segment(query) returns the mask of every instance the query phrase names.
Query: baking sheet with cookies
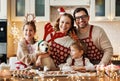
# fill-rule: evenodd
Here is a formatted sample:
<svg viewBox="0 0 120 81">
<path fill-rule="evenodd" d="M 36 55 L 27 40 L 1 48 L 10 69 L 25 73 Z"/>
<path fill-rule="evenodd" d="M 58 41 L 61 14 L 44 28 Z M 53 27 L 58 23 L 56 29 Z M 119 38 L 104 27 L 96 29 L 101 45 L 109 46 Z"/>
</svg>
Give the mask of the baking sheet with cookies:
<svg viewBox="0 0 120 81">
<path fill-rule="evenodd" d="M 38 71 L 37 74 L 41 77 L 61 77 L 74 76 L 96 76 L 96 73 L 91 73 L 89 72 L 83 73 L 75 71 L 45 71 L 47 72 L 42 71 Z"/>
</svg>

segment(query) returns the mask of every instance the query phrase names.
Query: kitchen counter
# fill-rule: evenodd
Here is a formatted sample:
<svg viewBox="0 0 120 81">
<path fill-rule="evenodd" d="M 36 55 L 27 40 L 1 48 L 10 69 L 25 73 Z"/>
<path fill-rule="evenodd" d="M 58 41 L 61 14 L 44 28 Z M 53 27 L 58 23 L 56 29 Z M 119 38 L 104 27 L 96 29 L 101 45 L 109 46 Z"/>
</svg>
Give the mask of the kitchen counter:
<svg viewBox="0 0 120 81">
<path fill-rule="evenodd" d="M 104 77 L 105 78 L 99 78 L 96 76 L 78 76 L 80 77 L 74 76 L 69 77 L 67 76 L 68 77 L 63 76 L 59 77 L 61 76 L 57 77 L 59 76 L 55 77 L 56 76 L 47 77 L 43 77 L 43 78 L 39 76 L 34 76 L 34 78 L 32 79 L 28 79 L 15 77 L 9 76 L 4 77 L 0 77 L 0 81 L 120 81 L 120 76 L 116 77 L 118 78 L 113 79 L 109 78 L 106 74 Z"/>
</svg>

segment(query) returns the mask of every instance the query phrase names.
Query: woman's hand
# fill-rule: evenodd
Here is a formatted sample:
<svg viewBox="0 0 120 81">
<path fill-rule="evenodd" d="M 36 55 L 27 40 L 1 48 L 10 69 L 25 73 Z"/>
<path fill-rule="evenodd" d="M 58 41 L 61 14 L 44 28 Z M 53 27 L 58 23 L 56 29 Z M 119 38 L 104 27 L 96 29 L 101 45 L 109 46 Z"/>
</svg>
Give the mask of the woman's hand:
<svg viewBox="0 0 120 81">
<path fill-rule="evenodd" d="M 70 36 L 76 41 L 80 40 L 79 39 L 77 35 L 76 35 L 74 31 L 71 31 L 70 34 Z"/>
<path fill-rule="evenodd" d="M 41 66 L 42 64 L 41 60 L 41 56 L 38 56 L 37 61 L 36 59 L 36 64 L 34 65 L 38 66 Z"/>
<path fill-rule="evenodd" d="M 38 54 L 38 58 L 40 55 L 41 58 L 45 58 L 50 56 L 51 52 L 51 51 L 46 52 L 48 53 L 42 53 L 42 52 Z"/>
<path fill-rule="evenodd" d="M 42 52 L 37 54 L 36 66 L 38 66 L 42 65 L 42 58 L 50 57 L 48 56 L 52 53 L 49 51 L 46 53 L 42 53 Z"/>
<path fill-rule="evenodd" d="M 86 72 L 86 71 L 85 67 L 82 67 L 72 66 L 72 69 L 76 71 L 85 72 Z"/>
</svg>

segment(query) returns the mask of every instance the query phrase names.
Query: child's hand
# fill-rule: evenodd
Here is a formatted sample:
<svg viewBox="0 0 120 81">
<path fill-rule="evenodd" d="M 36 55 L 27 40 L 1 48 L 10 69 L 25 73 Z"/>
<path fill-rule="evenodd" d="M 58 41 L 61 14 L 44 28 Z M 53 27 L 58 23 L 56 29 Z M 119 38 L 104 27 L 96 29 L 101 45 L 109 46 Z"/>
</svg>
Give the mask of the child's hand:
<svg viewBox="0 0 120 81">
<path fill-rule="evenodd" d="M 86 71 L 85 67 L 82 67 L 72 66 L 72 69 L 76 71 L 85 72 L 86 72 Z"/>
</svg>

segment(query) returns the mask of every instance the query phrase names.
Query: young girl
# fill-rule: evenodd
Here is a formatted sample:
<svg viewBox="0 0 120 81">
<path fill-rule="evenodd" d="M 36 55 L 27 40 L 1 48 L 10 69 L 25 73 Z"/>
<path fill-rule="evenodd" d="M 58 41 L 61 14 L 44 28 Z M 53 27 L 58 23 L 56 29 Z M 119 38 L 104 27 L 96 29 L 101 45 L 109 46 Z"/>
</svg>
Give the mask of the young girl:
<svg viewBox="0 0 120 81">
<path fill-rule="evenodd" d="M 23 39 L 18 42 L 17 57 L 17 58 L 20 62 L 18 63 L 24 64 L 26 66 L 35 65 L 36 66 L 40 66 L 41 63 L 36 63 L 36 61 L 39 55 L 40 56 L 41 54 L 41 58 L 43 58 L 49 56 L 49 54 L 45 54 L 35 53 L 34 50 L 35 52 L 35 47 L 33 47 L 36 42 L 37 42 L 34 37 L 36 32 L 36 26 L 34 21 L 27 21 L 23 27 L 23 35 L 24 35 Z"/>
<path fill-rule="evenodd" d="M 72 45 L 70 46 L 70 50 L 71 50 L 70 56 L 67 60 L 67 63 L 64 64 L 62 68 L 62 70 L 72 70 L 76 71 L 85 72 L 89 70 L 95 70 L 95 68 L 93 64 L 91 63 L 90 63 L 89 59 L 85 58 L 84 55 L 84 51 L 83 47 L 80 42 L 76 42 L 72 43 Z"/>
</svg>

